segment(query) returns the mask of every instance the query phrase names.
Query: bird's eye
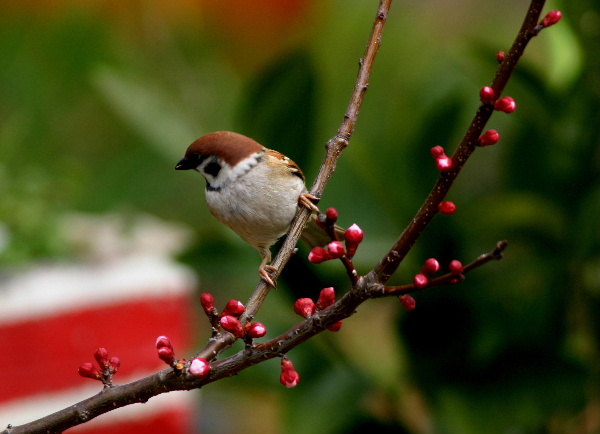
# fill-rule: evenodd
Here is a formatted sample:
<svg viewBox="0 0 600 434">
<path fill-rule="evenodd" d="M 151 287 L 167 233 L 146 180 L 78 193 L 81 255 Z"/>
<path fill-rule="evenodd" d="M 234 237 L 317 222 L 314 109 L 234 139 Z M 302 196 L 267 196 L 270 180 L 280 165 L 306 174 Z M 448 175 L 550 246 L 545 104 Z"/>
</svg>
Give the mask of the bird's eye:
<svg viewBox="0 0 600 434">
<path fill-rule="evenodd" d="M 218 162 L 214 161 L 212 161 L 205 165 L 203 169 L 204 173 L 211 176 L 216 177 L 219 173 L 222 167 Z"/>
</svg>

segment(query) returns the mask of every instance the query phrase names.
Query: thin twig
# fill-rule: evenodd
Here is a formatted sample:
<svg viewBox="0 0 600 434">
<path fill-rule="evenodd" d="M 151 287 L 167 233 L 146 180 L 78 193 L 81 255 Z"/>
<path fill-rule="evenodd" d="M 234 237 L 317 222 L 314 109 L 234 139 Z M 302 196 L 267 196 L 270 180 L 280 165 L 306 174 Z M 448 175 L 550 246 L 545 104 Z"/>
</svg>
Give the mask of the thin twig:
<svg viewBox="0 0 600 434">
<path fill-rule="evenodd" d="M 433 287 L 458 283 L 464 281 L 464 275 L 469 272 L 493 260 L 499 260 L 503 258 L 503 252 L 508 245 L 507 241 L 499 241 L 497 244 L 495 249 L 491 252 L 480 255 L 479 257 L 464 267 L 463 272 L 459 275 L 448 273 L 430 280 L 428 284 L 419 288 L 413 284 L 402 285 L 398 286 L 388 286 L 378 294 L 378 297 L 382 297 L 390 295 L 402 295 L 412 293 Z"/>
<path fill-rule="evenodd" d="M 310 193 L 317 197 L 321 197 L 335 169 L 342 152 L 347 146 L 352 136 L 360 109 L 362 105 L 366 91 L 369 85 L 369 79 L 380 44 L 382 35 L 387 19 L 392 0 L 381 0 L 367 46 L 364 55 L 360 60 L 357 80 L 346 112 L 342 123 L 336 135 L 326 145 L 327 152 L 315 181 L 311 189 Z M 277 270 L 272 277 L 274 282 L 289 260 L 294 251 L 299 238 L 311 214 L 310 210 L 302 208 L 292 223 L 285 241 L 272 263 Z M 261 280 L 246 305 L 246 312 L 241 319 L 243 322 L 256 315 L 271 289 L 265 282 Z"/>
</svg>

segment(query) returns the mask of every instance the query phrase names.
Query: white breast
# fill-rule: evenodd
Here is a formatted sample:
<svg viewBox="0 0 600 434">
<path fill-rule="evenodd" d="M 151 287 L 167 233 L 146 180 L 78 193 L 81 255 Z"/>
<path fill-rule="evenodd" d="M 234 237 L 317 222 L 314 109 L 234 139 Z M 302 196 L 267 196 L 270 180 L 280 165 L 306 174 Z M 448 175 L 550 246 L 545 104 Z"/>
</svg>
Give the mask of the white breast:
<svg viewBox="0 0 600 434">
<path fill-rule="evenodd" d="M 258 164 L 236 179 L 232 179 L 218 189 L 206 189 L 206 201 L 211 212 L 215 217 L 228 226 L 250 244 L 259 249 L 270 247 L 279 237 L 286 233 L 291 222 L 298 208 L 298 199 L 300 194 L 305 191 L 305 185 L 299 177 L 291 175 L 282 183 L 276 183 L 270 182 L 266 172 L 272 170 L 268 164 Z"/>
</svg>

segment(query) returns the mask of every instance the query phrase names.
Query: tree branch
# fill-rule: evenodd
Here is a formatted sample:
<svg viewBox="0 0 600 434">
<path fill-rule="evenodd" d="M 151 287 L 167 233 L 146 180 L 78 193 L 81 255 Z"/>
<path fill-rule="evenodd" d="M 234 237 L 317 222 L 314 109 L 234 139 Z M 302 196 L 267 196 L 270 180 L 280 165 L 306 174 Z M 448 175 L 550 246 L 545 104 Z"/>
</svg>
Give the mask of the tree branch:
<svg viewBox="0 0 600 434">
<path fill-rule="evenodd" d="M 438 204 L 443 201 L 462 168 L 476 148 L 478 140 L 494 110 L 493 106 L 489 104 L 481 104 L 460 144 L 452 157 L 453 167 L 450 171 L 441 173 L 435 185 L 419 210 L 385 257 L 380 262 L 368 276 L 369 280 L 385 283 L 390 279 L 422 233 L 438 212 Z M 546 0 L 533 0 L 530 6 L 520 30 L 507 56 L 498 67 L 492 86 L 497 98 L 501 95 L 528 43 L 540 30 L 538 21 Z"/>
</svg>

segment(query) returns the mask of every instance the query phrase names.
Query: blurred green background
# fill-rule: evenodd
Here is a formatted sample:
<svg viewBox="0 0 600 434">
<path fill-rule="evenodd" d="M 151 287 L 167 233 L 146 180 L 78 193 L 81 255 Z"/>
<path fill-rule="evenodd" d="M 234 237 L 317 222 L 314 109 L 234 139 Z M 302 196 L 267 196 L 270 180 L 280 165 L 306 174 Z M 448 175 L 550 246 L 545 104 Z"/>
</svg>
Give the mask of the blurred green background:
<svg viewBox="0 0 600 434">
<path fill-rule="evenodd" d="M 449 196 L 458 206 L 456 215 L 437 217 L 391 282 L 408 283 L 426 258 L 434 256 L 444 264 L 457 257 L 466 263 L 504 239 L 510 240 L 505 259 L 472 272 L 462 285 L 417 293 L 417 308 L 408 314 L 394 298 L 367 302 L 337 334 L 326 333 L 289 353 L 303 379 L 297 388 L 288 390 L 279 385 L 279 361 L 270 361 L 204 389 L 199 402 L 202 433 L 358 433 L 368 429 L 383 433 L 597 433 L 600 427 L 598 310 L 600 293 L 599 68 L 600 13 L 597 1 L 548 2 L 546 9 L 562 9 L 565 19 L 533 40 L 505 92 L 519 103 L 515 114 L 495 113 L 488 127 L 501 131 L 500 144 L 476 151 Z M 73 212 L 101 215 L 118 214 L 132 221 L 145 213 L 190 228 L 195 236 L 179 259 L 197 271 L 201 291 L 214 292 L 222 305 L 230 298 L 247 299 L 256 284 L 259 254 L 211 217 L 203 202 L 204 182 L 198 174 L 173 170 L 188 144 L 207 132 L 229 129 L 244 133 L 296 160 L 311 181 L 318 170 L 326 141 L 335 134 L 344 113 L 376 9 L 376 1 L 253 0 L 225 3 L 211 0 L 113 1 L 30 0 L 0 4 L 0 264 L 5 271 L 49 260 L 78 262 L 80 253 L 63 227 Z M 360 272 L 366 272 L 379 260 L 417 210 L 437 175 L 428 150 L 436 144 L 454 150 L 478 105 L 478 89 L 490 83 L 496 68 L 495 52 L 509 48 L 524 17 L 528 1 L 463 1 L 395 2 L 356 131 L 321 204 L 338 208 L 342 226 L 358 223 L 367 233 L 355 260 Z M 294 298 L 315 295 L 324 286 L 348 289 L 341 264 L 308 265 L 303 246 L 257 318 L 268 326 L 270 338 L 298 322 L 292 310 Z M 199 347 L 208 337 L 208 323 L 197 323 Z"/>
</svg>

